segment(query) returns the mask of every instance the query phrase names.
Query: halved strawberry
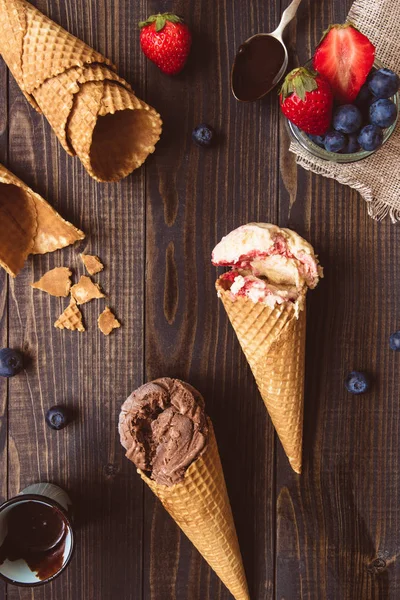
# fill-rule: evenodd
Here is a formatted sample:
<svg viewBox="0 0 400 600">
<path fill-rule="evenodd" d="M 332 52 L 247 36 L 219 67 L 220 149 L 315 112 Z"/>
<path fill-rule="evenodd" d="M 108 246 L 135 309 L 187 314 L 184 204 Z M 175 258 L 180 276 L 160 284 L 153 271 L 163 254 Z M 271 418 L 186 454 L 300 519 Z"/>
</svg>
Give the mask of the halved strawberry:
<svg viewBox="0 0 400 600">
<path fill-rule="evenodd" d="M 342 104 L 350 103 L 355 99 L 366 80 L 374 62 L 375 48 L 368 38 L 363 34 L 351 23 L 331 25 L 325 33 L 315 52 L 313 62 L 314 69 L 324 76 L 330 82 L 335 98 Z"/>
</svg>

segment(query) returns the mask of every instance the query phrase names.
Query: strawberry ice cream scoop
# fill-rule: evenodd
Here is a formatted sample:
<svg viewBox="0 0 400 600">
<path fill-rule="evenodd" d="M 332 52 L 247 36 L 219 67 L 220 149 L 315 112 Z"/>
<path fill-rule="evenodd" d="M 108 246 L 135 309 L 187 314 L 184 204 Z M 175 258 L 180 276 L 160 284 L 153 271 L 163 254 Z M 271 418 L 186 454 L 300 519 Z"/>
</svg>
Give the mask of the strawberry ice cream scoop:
<svg viewBox="0 0 400 600">
<path fill-rule="evenodd" d="M 231 270 L 224 274 L 221 278 L 233 296 L 245 296 L 254 302 L 262 302 L 271 306 L 287 301 L 295 302 L 305 288 L 315 288 L 322 274 L 322 269 L 311 245 L 294 231 L 263 223 L 250 223 L 236 229 L 223 238 L 215 248 L 212 254 L 212 261 L 215 266 L 231 267 Z"/>
</svg>

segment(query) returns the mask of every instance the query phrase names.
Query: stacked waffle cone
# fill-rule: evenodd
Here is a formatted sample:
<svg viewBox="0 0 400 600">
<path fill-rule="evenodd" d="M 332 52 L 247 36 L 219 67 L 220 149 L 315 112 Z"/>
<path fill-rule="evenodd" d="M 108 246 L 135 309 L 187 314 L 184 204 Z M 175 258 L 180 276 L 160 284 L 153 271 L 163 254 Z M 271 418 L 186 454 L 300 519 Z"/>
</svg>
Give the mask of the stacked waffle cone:
<svg viewBox="0 0 400 600">
<path fill-rule="evenodd" d="M 183 481 L 170 487 L 158 484 L 146 476 L 142 471 L 138 471 L 142 478 L 159 499 L 171 516 L 237 600 L 249 600 L 249 594 L 239 546 L 215 436 L 211 422 L 209 420 L 209 437 L 207 449 L 188 469 Z"/>
<path fill-rule="evenodd" d="M 62 248 L 84 238 L 84 233 L 65 220 L 38 194 L 33 191 L 23 182 L 0 164 L 0 265 L 14 278 L 22 268 L 29 254 L 42 254 Z"/>
<path fill-rule="evenodd" d="M 233 299 L 230 291 L 225 289 L 223 280 L 219 279 L 216 283 L 216 288 L 255 378 L 261 395 L 292 468 L 296 473 L 301 473 L 302 459 L 302 444 L 304 396 L 305 342 L 306 330 L 305 289 L 303 302 L 304 308 L 298 314 L 293 303 L 285 303 L 271 307 L 242 297 Z"/>
<path fill-rule="evenodd" d="M 157 112 L 135 96 L 129 84 L 117 75 L 115 68 L 109 60 L 66 31 L 24 0 L 0 0 L 0 51 L 24 94 L 33 107 L 45 115 L 65 150 L 71 155 L 77 155 L 90 175 L 98 181 L 118 181 L 140 166 L 153 151 L 160 136 L 162 122 Z"/>
</svg>

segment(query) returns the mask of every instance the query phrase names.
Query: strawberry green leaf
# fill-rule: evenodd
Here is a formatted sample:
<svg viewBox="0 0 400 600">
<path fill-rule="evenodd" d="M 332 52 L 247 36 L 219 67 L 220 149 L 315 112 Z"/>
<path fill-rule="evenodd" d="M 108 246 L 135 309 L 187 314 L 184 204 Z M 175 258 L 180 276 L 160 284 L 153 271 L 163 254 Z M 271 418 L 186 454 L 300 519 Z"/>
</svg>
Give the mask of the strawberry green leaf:
<svg viewBox="0 0 400 600">
<path fill-rule="evenodd" d="M 155 28 L 156 32 L 158 32 L 162 30 L 164 28 L 166 21 L 163 15 L 158 15 L 155 22 Z"/>
<path fill-rule="evenodd" d="M 139 28 L 142 28 L 155 22 L 157 17 L 157 15 L 153 15 L 149 17 L 148 18 L 148 19 L 144 21 L 140 21 L 138 25 L 139 25 Z"/>
<path fill-rule="evenodd" d="M 317 73 L 313 71 L 302 67 L 292 70 L 288 75 L 287 75 L 279 92 L 284 100 L 285 99 L 292 94 L 296 94 L 304 102 L 307 93 L 316 90 L 318 87 L 316 80 Z"/>
<path fill-rule="evenodd" d="M 183 22 L 182 18 L 172 13 L 162 13 L 164 14 L 157 13 L 159 14 L 148 16 L 147 20 L 139 22 L 139 28 L 142 28 L 148 25 L 155 23 L 155 29 L 157 33 L 162 30 L 167 22 L 175 23 L 179 23 Z"/>
</svg>

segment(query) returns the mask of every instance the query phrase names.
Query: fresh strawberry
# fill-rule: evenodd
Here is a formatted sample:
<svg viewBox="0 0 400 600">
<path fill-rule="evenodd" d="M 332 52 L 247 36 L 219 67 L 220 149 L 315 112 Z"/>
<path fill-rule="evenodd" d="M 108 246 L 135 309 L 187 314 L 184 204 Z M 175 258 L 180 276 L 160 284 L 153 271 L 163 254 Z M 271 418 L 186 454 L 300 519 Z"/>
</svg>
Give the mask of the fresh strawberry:
<svg viewBox="0 0 400 600">
<path fill-rule="evenodd" d="M 186 62 L 190 49 L 192 40 L 190 30 L 180 17 L 170 13 L 151 15 L 147 20 L 139 23 L 141 31 L 140 36 L 140 42 L 142 50 L 146 56 L 160 68 L 165 74 L 174 75 L 180 72 L 183 68 Z"/>
<path fill-rule="evenodd" d="M 282 111 L 288 119 L 301 129 L 307 133 L 317 135 L 324 135 L 329 128 L 331 120 L 333 103 L 333 96 L 329 83 L 321 75 L 302 67 L 293 70 L 287 75 L 280 91 L 280 104 Z"/>
<path fill-rule="evenodd" d="M 331 25 L 325 33 L 315 52 L 313 62 L 314 69 L 324 76 L 330 83 L 335 97 L 341 105 L 354 102 L 374 63 L 375 48 L 368 38 L 350 23 L 341 24 Z"/>
</svg>

